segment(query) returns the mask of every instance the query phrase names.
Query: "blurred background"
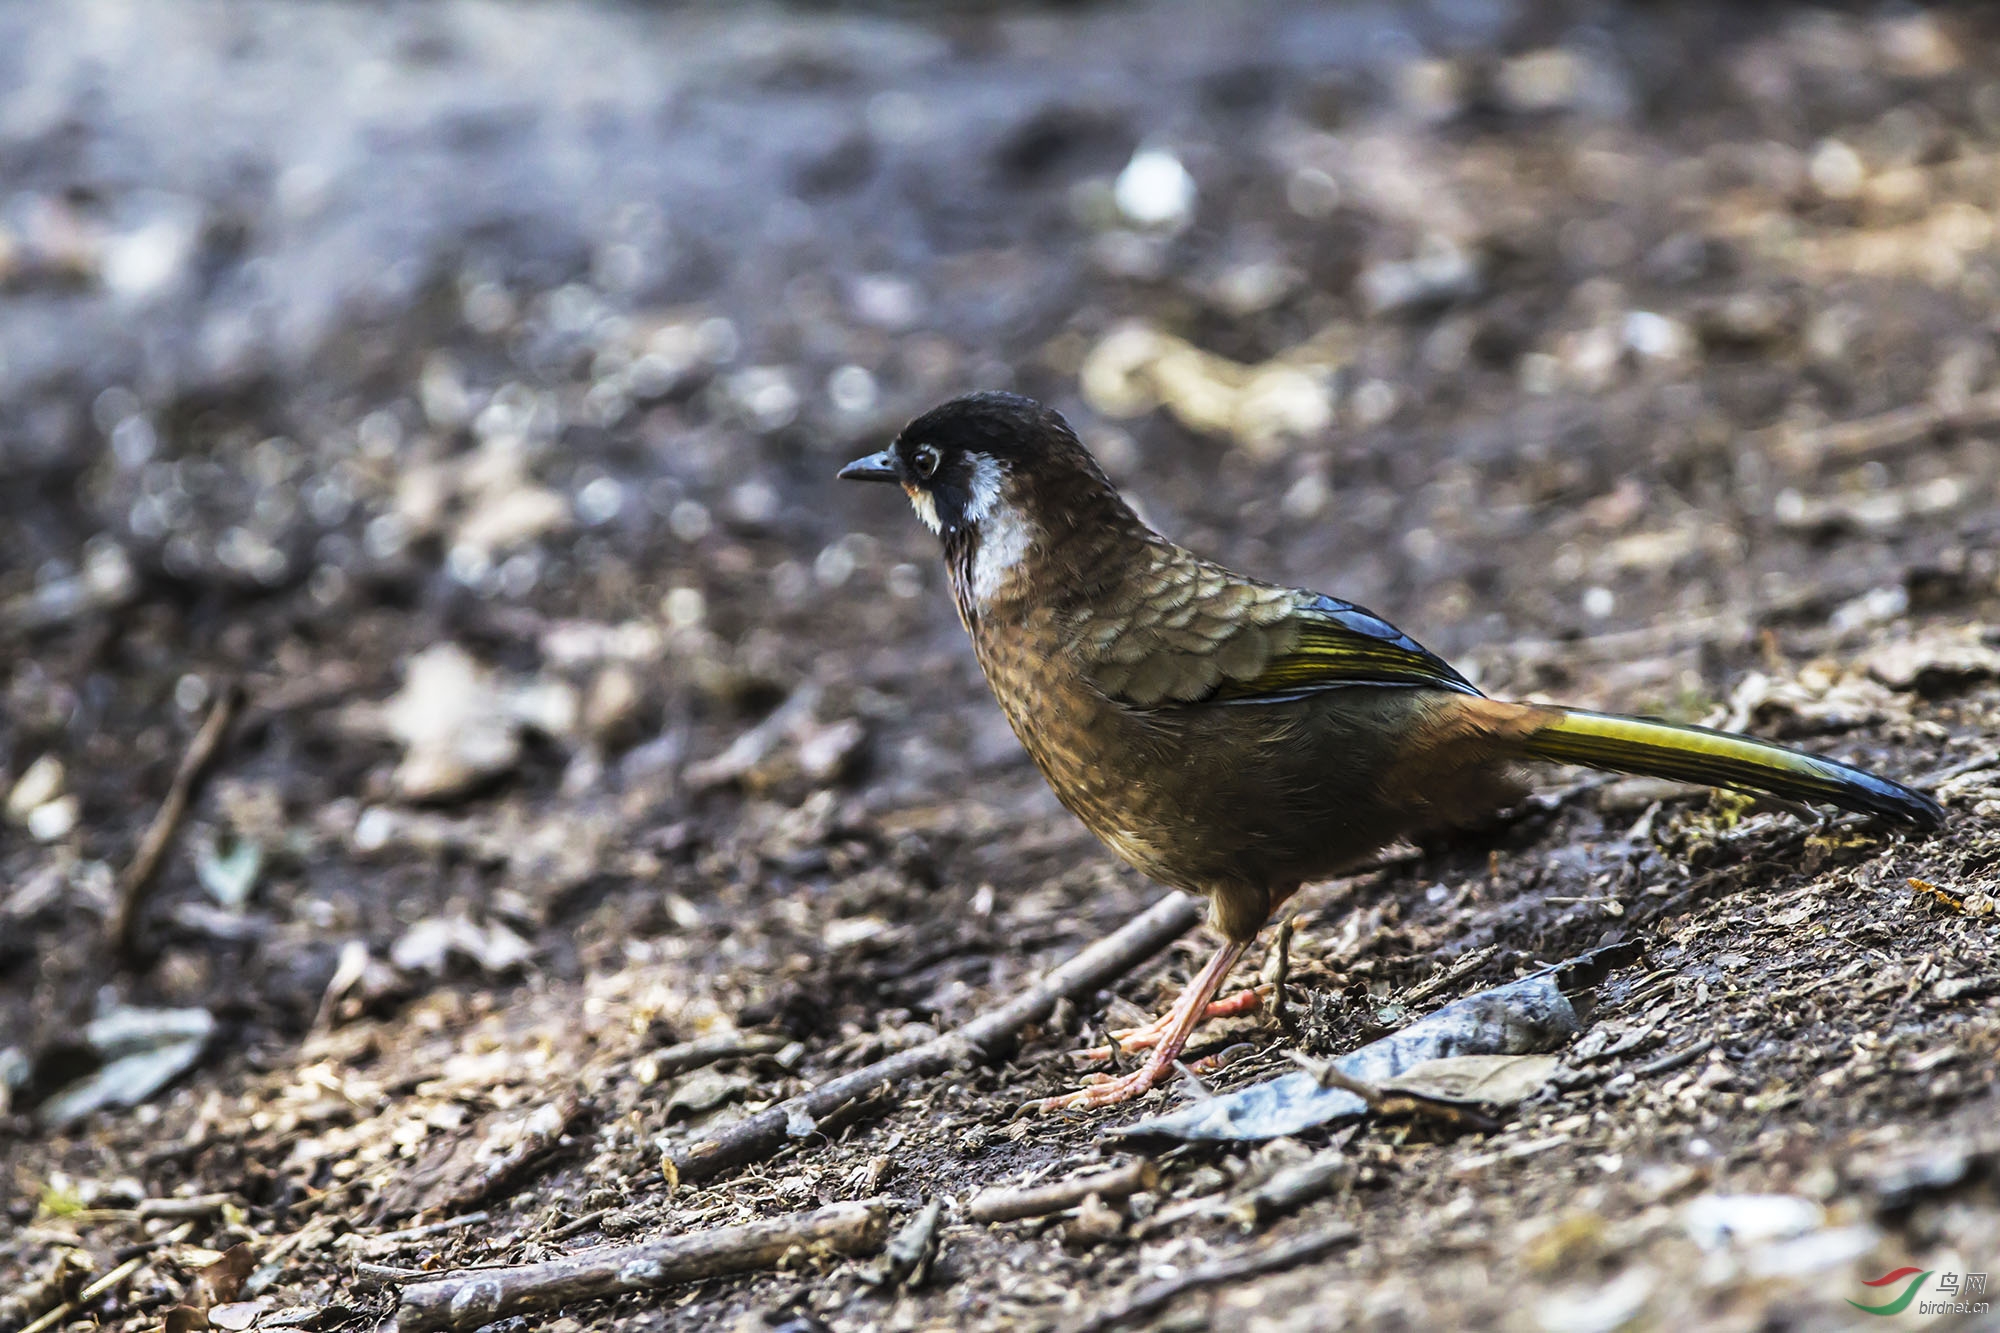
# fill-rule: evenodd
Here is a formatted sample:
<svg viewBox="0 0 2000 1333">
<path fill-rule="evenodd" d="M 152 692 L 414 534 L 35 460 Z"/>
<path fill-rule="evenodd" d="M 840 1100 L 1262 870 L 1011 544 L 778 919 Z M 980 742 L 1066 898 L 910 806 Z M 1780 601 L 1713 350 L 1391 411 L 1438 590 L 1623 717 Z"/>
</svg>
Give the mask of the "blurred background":
<svg viewBox="0 0 2000 1333">
<path fill-rule="evenodd" d="M 1417 0 L 1319 4 L 405 4 L 72 0 L 0 5 L 0 1087 L 44 1127 L 185 1078 L 283 1063 L 306 1034 L 504 977 L 543 987 L 637 969 L 720 1013 L 864 1032 L 881 1009 L 944 1022 L 995 966 L 990 951 L 852 993 L 784 989 L 922 907 L 1041 893 L 1053 912 L 1114 873 L 1058 815 L 990 704 L 945 595 L 932 541 L 892 495 L 831 484 L 834 468 L 951 393 L 1011 387 L 1063 409 L 1155 526 L 1236 566 L 1368 603 L 1495 690 L 1809 734 L 1887 715 L 1877 695 L 1800 664 L 1850 658 L 1891 632 L 1991 619 L 1999 574 L 2000 26 L 1984 8 Z M 242 698 L 155 874 L 135 890 L 129 867 L 200 728 L 239 688 Z M 84 1023 L 115 1014 L 158 1025 L 148 1077 L 106 1090 Z M 105 941 L 129 901 L 129 950 Z"/>
</svg>

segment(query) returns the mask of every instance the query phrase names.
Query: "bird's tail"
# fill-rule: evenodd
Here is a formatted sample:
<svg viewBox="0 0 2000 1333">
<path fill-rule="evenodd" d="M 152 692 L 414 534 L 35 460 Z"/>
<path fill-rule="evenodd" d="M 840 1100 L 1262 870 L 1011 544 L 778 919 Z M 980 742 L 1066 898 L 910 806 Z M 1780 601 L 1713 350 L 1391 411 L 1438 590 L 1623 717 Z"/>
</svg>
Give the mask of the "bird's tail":
<svg viewBox="0 0 2000 1333">
<path fill-rule="evenodd" d="M 1830 804 L 1848 811 L 1876 815 L 1925 830 L 1941 826 L 1945 811 L 1935 800 L 1901 784 L 1837 762 L 1754 739 L 1700 727 L 1580 710 L 1549 707 L 1535 710 L 1547 719 L 1521 739 L 1522 748 L 1532 757 L 1615 772 L 1665 778 Z"/>
</svg>

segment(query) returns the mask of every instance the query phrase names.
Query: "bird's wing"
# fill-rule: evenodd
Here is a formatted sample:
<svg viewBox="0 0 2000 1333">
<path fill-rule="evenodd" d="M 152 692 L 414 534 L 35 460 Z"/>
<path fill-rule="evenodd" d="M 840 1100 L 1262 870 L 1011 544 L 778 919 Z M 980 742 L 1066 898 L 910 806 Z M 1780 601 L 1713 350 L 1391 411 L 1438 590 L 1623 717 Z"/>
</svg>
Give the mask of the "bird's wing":
<svg viewBox="0 0 2000 1333">
<path fill-rule="evenodd" d="M 1472 694 L 1479 692 L 1447 663 L 1371 612 L 1331 597 L 1244 580 L 1176 550 L 1159 556 L 1142 593 L 1129 597 L 1117 615 L 1092 615 L 1072 640 L 1094 685 L 1108 697 L 1132 707 L 1273 702 L 1332 689 L 1361 685 L 1428 686 Z"/>
<path fill-rule="evenodd" d="M 1287 621 L 1297 634 L 1291 645 L 1273 654 L 1263 669 L 1251 677 L 1225 679 L 1209 698 L 1217 703 L 1267 701 L 1353 685 L 1427 686 L 1476 695 L 1480 692 L 1452 666 L 1380 617 L 1362 607 L 1320 594 L 1307 594 Z"/>
</svg>

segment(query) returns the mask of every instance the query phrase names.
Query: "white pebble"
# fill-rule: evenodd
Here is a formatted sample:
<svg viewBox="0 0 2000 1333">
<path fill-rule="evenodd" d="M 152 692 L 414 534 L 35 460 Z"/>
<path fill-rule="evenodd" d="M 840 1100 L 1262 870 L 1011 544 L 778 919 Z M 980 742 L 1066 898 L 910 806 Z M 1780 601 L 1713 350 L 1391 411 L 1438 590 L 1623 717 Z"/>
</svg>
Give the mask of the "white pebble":
<svg viewBox="0 0 2000 1333">
<path fill-rule="evenodd" d="M 1114 186 L 1114 200 L 1120 212 L 1135 224 L 1147 227 L 1177 227 L 1186 223 L 1193 211 L 1197 194 L 1196 184 L 1177 156 L 1163 148 L 1141 148 L 1120 173 Z"/>
<path fill-rule="evenodd" d="M 1338 208 L 1342 199 L 1341 187 L 1336 179 L 1326 172 L 1317 168 L 1305 167 L 1294 171 L 1288 179 L 1286 186 L 1286 202 L 1293 212 L 1306 219 L 1319 220 L 1332 215 Z"/>
<path fill-rule="evenodd" d="M 207 683 L 198 675 L 190 673 L 181 676 L 175 684 L 173 695 L 176 706 L 184 712 L 191 713 L 198 711 L 207 703 L 210 693 Z"/>
<path fill-rule="evenodd" d="M 40 842 L 53 842 L 63 838 L 73 831 L 80 819 L 80 801 L 73 793 L 41 804 L 29 813 L 26 823 L 30 835 Z"/>
<path fill-rule="evenodd" d="M 406 547 L 410 538 L 409 525 L 399 514 L 385 513 L 370 520 L 364 529 L 363 544 L 369 555 L 380 560 L 391 559 L 401 554 Z"/>
<path fill-rule="evenodd" d="M 44 754 L 26 769 L 8 794 L 5 805 L 8 818 L 24 823 L 32 811 L 54 799 L 61 793 L 66 774 L 62 761 L 53 754 Z"/>
<path fill-rule="evenodd" d="M 577 502 L 578 511 L 587 524 L 600 525 L 616 518 L 624 506 L 625 491 L 621 483 L 610 477 L 600 476 L 587 483 L 578 493 Z"/>
<path fill-rule="evenodd" d="M 476 587 L 485 581 L 492 571 L 492 558 L 484 547 L 461 541 L 451 547 L 446 558 L 446 570 L 455 581 L 467 586 Z"/>
<path fill-rule="evenodd" d="M 158 435 L 150 419 L 143 414 L 135 413 L 121 421 L 111 430 L 110 441 L 114 455 L 122 466 L 130 468 L 138 467 L 151 459 L 157 450 Z"/>
<path fill-rule="evenodd" d="M 670 511 L 669 526 L 675 536 L 685 542 L 697 542 L 712 530 L 712 517 L 707 507 L 698 501 L 689 499 L 677 502 Z"/>
<path fill-rule="evenodd" d="M 386 846 L 394 832 L 396 820 L 391 812 L 379 806 L 371 806 L 362 812 L 356 822 L 352 836 L 353 844 L 358 851 L 369 852 L 376 851 Z"/>
<path fill-rule="evenodd" d="M 690 629 L 700 626 L 706 618 L 706 603 L 704 595 L 699 589 L 683 586 L 671 589 L 662 600 L 662 612 L 669 626 L 675 629 Z"/>
<path fill-rule="evenodd" d="M 1828 139 L 1821 142 L 1810 159 L 1809 174 L 1814 186 L 1829 199 L 1849 199 L 1859 194 L 1865 178 L 1865 167 L 1859 155 L 1852 147 L 1837 139 Z"/>
</svg>

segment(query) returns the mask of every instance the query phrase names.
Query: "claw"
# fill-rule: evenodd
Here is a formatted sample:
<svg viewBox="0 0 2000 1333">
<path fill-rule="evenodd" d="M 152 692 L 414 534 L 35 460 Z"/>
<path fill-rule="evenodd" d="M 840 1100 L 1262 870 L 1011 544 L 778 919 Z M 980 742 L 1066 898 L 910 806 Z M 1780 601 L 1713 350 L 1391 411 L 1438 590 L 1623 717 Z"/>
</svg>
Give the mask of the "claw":
<svg viewBox="0 0 2000 1333">
<path fill-rule="evenodd" d="M 1120 1040 L 1120 1049 L 1132 1049 L 1142 1033 L 1153 1050 L 1139 1069 L 1116 1078 L 1100 1073 L 1088 1077 L 1080 1090 L 1027 1104 L 1029 1108 L 1044 1113 L 1059 1110 L 1088 1110 L 1130 1101 L 1157 1086 L 1174 1065 L 1196 1025 L 1219 1008 L 1226 1014 L 1248 1011 L 1263 1002 L 1257 990 L 1245 991 L 1213 1005 L 1209 1002 L 1246 948 L 1246 942 L 1232 941 L 1224 945 L 1163 1017 L 1127 1035 L 1135 1040 Z"/>
<path fill-rule="evenodd" d="M 1078 1053 L 1083 1059 L 1108 1060 L 1118 1054 L 1148 1050 L 1157 1046 L 1172 1026 L 1173 1015 L 1170 1011 L 1139 1027 L 1112 1031 L 1107 1034 L 1113 1045 L 1085 1049 Z M 1197 1023 L 1255 1012 L 1265 1003 L 1267 988 L 1260 985 L 1210 1003 L 1198 1019 Z"/>
</svg>

